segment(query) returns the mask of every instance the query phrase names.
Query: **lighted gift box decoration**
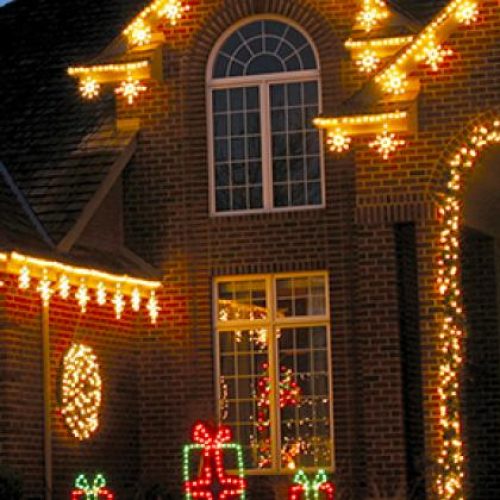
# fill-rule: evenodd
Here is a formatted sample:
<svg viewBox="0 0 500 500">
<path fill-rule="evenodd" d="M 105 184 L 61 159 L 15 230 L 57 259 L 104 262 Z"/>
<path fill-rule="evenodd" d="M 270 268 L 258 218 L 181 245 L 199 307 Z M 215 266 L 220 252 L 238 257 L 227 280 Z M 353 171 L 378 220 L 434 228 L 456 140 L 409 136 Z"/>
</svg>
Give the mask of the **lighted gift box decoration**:
<svg viewBox="0 0 500 500">
<path fill-rule="evenodd" d="M 201 498 L 209 500 L 226 499 L 245 499 L 247 483 L 244 477 L 243 454 L 241 445 L 231 442 L 232 437 L 231 430 L 225 426 L 221 426 L 214 428 L 204 423 L 200 422 L 193 427 L 192 436 L 193 443 L 185 446 L 183 454 L 184 490 L 186 500 Z M 224 455 L 227 451 L 235 454 L 238 472 L 236 476 L 225 473 Z M 201 461 L 198 478 L 190 479 L 190 462 L 195 451 L 201 452 Z"/>
<path fill-rule="evenodd" d="M 289 500 L 318 500 L 323 499 L 330 500 L 334 500 L 335 490 L 335 486 L 328 479 L 326 472 L 322 469 L 317 472 L 317 473 L 313 479 L 310 479 L 302 469 L 294 477 L 294 484 L 289 489 Z"/>
<path fill-rule="evenodd" d="M 90 483 L 84 474 L 80 474 L 76 479 L 74 488 L 71 495 L 71 500 L 114 500 L 114 495 L 110 490 L 106 488 L 106 478 L 101 474 L 97 474 L 91 485 Z"/>
</svg>

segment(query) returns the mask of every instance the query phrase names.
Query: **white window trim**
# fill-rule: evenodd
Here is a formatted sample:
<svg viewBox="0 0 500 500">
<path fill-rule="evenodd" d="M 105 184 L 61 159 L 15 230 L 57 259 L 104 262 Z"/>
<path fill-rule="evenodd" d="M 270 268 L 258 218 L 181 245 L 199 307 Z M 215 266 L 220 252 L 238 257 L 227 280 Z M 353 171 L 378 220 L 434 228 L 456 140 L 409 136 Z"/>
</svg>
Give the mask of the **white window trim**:
<svg viewBox="0 0 500 500">
<path fill-rule="evenodd" d="M 279 372 L 276 368 L 278 361 L 278 347 L 274 333 L 277 326 L 287 328 L 296 327 L 326 326 L 328 385 L 330 420 L 329 426 L 332 443 L 331 450 L 330 465 L 321 467 L 329 473 L 335 472 L 335 452 L 333 387 L 334 383 L 333 378 L 331 332 L 329 273 L 325 271 L 282 273 L 270 274 L 230 275 L 217 277 L 213 281 L 212 305 L 213 309 L 213 347 L 215 355 L 214 378 L 216 413 L 217 420 L 220 421 L 219 407 L 221 394 L 220 389 L 220 352 L 219 331 L 249 327 L 249 320 L 243 321 L 237 321 L 231 320 L 222 322 L 218 321 L 218 284 L 222 282 L 249 281 L 261 280 L 265 281 L 266 296 L 271 317 L 267 320 L 256 320 L 252 322 L 252 326 L 266 326 L 272 335 L 273 340 L 268 347 L 269 372 L 273 378 L 273 388 L 277 387 L 277 376 Z M 283 278 L 306 277 L 319 277 L 323 277 L 325 281 L 325 315 L 282 318 L 278 322 L 275 318 L 276 280 Z M 296 470 L 281 468 L 281 462 L 279 454 L 281 439 L 280 428 L 277 424 L 279 413 L 279 405 L 278 396 L 272 388 L 270 398 L 272 402 L 270 414 L 272 457 L 273 467 L 265 469 L 253 468 L 246 468 L 247 475 L 295 475 Z M 303 471 L 308 472 L 317 471 L 317 467 L 304 467 Z"/>
<path fill-rule="evenodd" d="M 325 156 L 324 132 L 319 130 L 320 149 L 319 153 L 320 157 L 321 204 L 279 207 L 273 207 L 272 159 L 271 118 L 269 99 L 269 93 L 270 85 L 299 82 L 318 81 L 318 103 L 319 115 L 323 110 L 321 68 L 319 54 L 316 46 L 311 38 L 300 25 L 285 17 L 276 15 L 259 15 L 246 17 L 226 30 L 215 45 L 208 59 L 206 74 L 206 100 L 208 144 L 209 188 L 209 213 L 211 217 L 226 217 L 267 213 L 325 209 L 326 205 Z M 259 96 L 261 119 L 262 173 L 263 208 L 253 209 L 216 211 L 216 189 L 215 176 L 214 143 L 213 108 L 212 91 L 216 89 L 227 89 L 249 86 L 259 86 Z M 307 40 L 314 53 L 318 69 L 247 76 L 241 77 L 213 78 L 213 67 L 220 49 L 230 35 L 245 25 L 257 20 L 276 20 L 288 24 L 299 31 Z"/>
</svg>

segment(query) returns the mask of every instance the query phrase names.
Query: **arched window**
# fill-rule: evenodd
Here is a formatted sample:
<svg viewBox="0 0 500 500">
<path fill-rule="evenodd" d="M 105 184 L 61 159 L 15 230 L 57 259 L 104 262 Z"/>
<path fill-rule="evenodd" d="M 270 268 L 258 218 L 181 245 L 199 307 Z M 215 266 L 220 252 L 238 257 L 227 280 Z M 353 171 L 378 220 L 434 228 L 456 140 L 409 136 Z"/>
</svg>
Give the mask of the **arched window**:
<svg viewBox="0 0 500 500">
<path fill-rule="evenodd" d="M 320 113 L 319 80 L 319 67 L 315 50 L 307 36 L 296 27 L 284 21 L 271 18 L 250 21 L 241 25 L 224 37 L 214 50 L 208 68 L 207 76 L 209 111 L 211 182 L 211 209 L 213 213 L 222 213 L 322 206 L 324 202 L 322 143 L 319 133 L 313 125 L 313 119 Z"/>
</svg>

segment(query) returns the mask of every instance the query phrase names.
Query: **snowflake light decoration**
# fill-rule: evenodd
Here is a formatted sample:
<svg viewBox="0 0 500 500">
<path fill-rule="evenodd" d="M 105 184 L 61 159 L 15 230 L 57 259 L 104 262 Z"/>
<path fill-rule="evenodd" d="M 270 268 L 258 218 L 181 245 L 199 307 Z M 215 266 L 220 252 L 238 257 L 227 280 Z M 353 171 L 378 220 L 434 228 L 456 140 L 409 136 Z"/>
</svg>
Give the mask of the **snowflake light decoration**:
<svg viewBox="0 0 500 500">
<path fill-rule="evenodd" d="M 186 4 L 185 6 L 180 0 L 166 0 L 163 5 L 160 6 L 158 10 L 158 14 L 160 17 L 164 17 L 169 20 L 170 24 L 174 27 L 181 18 L 184 12 L 189 11 L 190 7 Z"/>
<path fill-rule="evenodd" d="M 358 13 L 357 20 L 362 27 L 367 32 L 371 31 L 379 22 L 385 19 L 389 16 L 389 12 L 385 3 L 383 0 L 364 0 L 363 9 Z"/>
<path fill-rule="evenodd" d="M 58 285 L 59 296 L 63 299 L 68 299 L 68 298 L 70 294 L 70 288 L 71 290 L 69 279 L 67 275 L 66 274 L 62 274 L 59 278 L 57 287 Z"/>
<path fill-rule="evenodd" d="M 44 306 L 48 305 L 52 296 L 54 292 L 51 286 L 52 282 L 48 278 L 48 274 L 46 269 L 43 273 L 43 278 L 39 281 L 37 289 L 43 302 Z"/>
<path fill-rule="evenodd" d="M 161 310 L 158 304 L 158 301 L 156 297 L 155 291 L 151 291 L 151 293 L 146 307 L 149 313 L 151 321 L 152 324 L 156 324 L 159 315 L 159 311 Z"/>
<path fill-rule="evenodd" d="M 136 46 L 142 46 L 146 45 L 150 43 L 152 39 L 152 33 L 151 26 L 145 22 L 141 17 L 134 22 L 126 32 L 130 44 Z"/>
<path fill-rule="evenodd" d="M 368 49 L 363 52 L 360 55 L 356 60 L 356 64 L 360 72 L 366 73 L 370 73 L 376 70 L 380 63 L 380 59 L 377 55 L 373 50 Z"/>
<path fill-rule="evenodd" d="M 77 299 L 78 304 L 80 307 L 82 313 L 86 312 L 87 308 L 87 305 L 90 300 L 90 297 L 88 292 L 88 288 L 87 286 L 82 279 L 81 283 L 77 290 L 75 294 L 75 298 Z"/>
<path fill-rule="evenodd" d="M 459 22 L 468 26 L 477 20 L 479 15 L 479 11 L 477 2 L 468 1 L 464 1 L 457 7 L 456 14 L 456 18 Z"/>
<path fill-rule="evenodd" d="M 28 266 L 23 266 L 20 271 L 19 273 L 18 282 L 18 286 L 20 289 L 25 290 L 29 288 L 31 280 L 31 275 L 30 270 Z"/>
<path fill-rule="evenodd" d="M 416 59 L 418 62 L 423 61 L 434 71 L 438 71 L 439 65 L 444 62 L 446 57 L 453 55 L 453 50 L 444 48 L 442 45 L 438 44 L 433 40 L 430 40 L 423 48 L 421 53 L 416 56 Z"/>
<path fill-rule="evenodd" d="M 128 104 L 133 105 L 134 101 L 141 93 L 146 91 L 147 87 L 143 84 L 137 80 L 133 80 L 132 76 L 128 76 L 127 80 L 122 81 L 121 85 L 116 89 L 115 88 L 115 93 L 127 99 Z"/>
<path fill-rule="evenodd" d="M 88 76 L 88 77 L 82 80 L 79 88 L 82 96 L 87 99 L 91 100 L 99 96 L 100 90 L 100 84 L 92 77 Z"/>
<path fill-rule="evenodd" d="M 406 141 L 402 139 L 398 139 L 395 133 L 389 133 L 387 126 L 384 127 L 384 132 L 376 136 L 375 140 L 369 143 L 369 147 L 376 150 L 379 154 L 381 154 L 384 160 L 388 160 L 391 154 L 395 152 L 398 148 L 405 145 Z"/>
<path fill-rule="evenodd" d="M 384 76 L 383 83 L 383 88 L 385 92 L 390 93 L 396 95 L 402 94 L 406 91 L 408 86 L 408 82 L 406 74 L 396 69 L 392 69 L 388 74 Z"/>
<path fill-rule="evenodd" d="M 101 306 L 105 305 L 107 300 L 107 294 L 105 285 L 101 282 L 99 282 L 97 286 L 96 293 L 96 300 L 98 305 Z"/>
<path fill-rule="evenodd" d="M 334 132 L 328 132 L 327 143 L 329 147 L 330 151 L 340 153 L 347 152 L 350 148 L 351 139 L 342 129 L 338 129 Z"/>
</svg>

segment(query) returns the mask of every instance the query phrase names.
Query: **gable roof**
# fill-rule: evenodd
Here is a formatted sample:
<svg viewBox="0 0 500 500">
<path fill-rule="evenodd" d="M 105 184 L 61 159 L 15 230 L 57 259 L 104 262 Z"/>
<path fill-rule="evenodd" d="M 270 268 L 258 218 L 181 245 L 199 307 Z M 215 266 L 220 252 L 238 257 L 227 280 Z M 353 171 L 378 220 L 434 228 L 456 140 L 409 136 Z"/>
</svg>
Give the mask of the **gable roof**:
<svg viewBox="0 0 500 500">
<path fill-rule="evenodd" d="M 54 241 L 60 240 L 71 228 L 119 156 L 130 140 L 130 134 L 115 132 L 112 118 L 114 105 L 110 95 L 95 102 L 83 102 L 72 80 L 67 77 L 66 70 L 69 64 L 94 56 L 119 34 L 122 26 L 148 2 L 135 0 L 73 0 L 69 2 L 58 0 L 17 0 L 0 9 L 0 160 L 7 164 L 14 179 L 26 196 L 36 214 Z"/>
</svg>

